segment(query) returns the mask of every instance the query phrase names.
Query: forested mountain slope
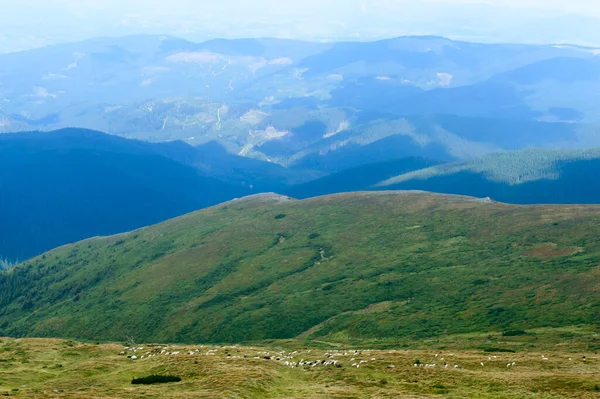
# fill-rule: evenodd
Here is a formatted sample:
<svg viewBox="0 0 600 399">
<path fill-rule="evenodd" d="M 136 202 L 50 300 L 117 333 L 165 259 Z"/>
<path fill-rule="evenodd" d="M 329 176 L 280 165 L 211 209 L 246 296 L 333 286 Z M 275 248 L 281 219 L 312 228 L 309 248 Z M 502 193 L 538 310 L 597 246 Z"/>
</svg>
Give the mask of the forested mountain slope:
<svg viewBox="0 0 600 399">
<path fill-rule="evenodd" d="M 118 233 L 153 224 L 195 210 L 247 194 L 248 190 L 202 175 L 200 171 L 171 159 L 185 156 L 187 148 L 179 149 L 177 145 L 155 145 L 78 129 L 69 129 L 53 133 L 27 133 L 11 135 L 0 135 L 0 218 L 2 225 L 0 232 L 0 259 L 25 259 L 61 245 L 93 236 Z M 186 145 L 193 154 L 196 150 Z"/>
<path fill-rule="evenodd" d="M 372 186 L 375 189 L 397 190 L 421 190 L 481 197 L 489 197 L 498 201 L 520 204 L 554 203 L 561 204 L 600 204 L 600 183 L 597 178 L 600 171 L 600 149 L 578 150 L 529 149 L 519 151 L 493 154 L 460 163 L 449 163 L 398 175 Z"/>
<path fill-rule="evenodd" d="M 235 342 L 273 338 L 324 337 L 328 339 L 426 337 L 458 333 L 513 330 L 547 326 L 589 325 L 598 328 L 600 244 L 599 240 L 600 208 L 596 206 L 513 206 L 471 198 L 420 193 L 391 192 L 342 194 L 299 201 L 275 195 L 263 195 L 230 202 L 127 234 L 89 240 L 54 250 L 0 275 L 0 335 L 21 336 L 56 336 L 92 339 L 179 342 Z"/>
</svg>

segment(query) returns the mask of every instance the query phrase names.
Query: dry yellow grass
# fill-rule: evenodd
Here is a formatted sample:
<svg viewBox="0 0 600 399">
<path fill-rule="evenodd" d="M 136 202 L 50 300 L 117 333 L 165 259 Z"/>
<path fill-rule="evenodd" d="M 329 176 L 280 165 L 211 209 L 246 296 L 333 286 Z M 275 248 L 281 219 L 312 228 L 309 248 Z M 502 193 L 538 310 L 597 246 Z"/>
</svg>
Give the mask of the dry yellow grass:
<svg viewBox="0 0 600 399">
<path fill-rule="evenodd" d="M 118 354 L 124 350 L 123 345 L 111 344 L 96 345 L 63 340 L 43 339 L 4 339 L 0 343 L 0 395 L 27 398 L 325 398 L 427 398 L 431 397 L 464 398 L 600 398 L 600 358 L 592 354 L 584 361 L 581 354 L 566 351 L 509 353 L 485 353 L 481 351 L 389 350 L 362 350 L 358 353 L 348 349 L 327 350 L 319 349 L 286 350 L 271 348 L 240 346 L 215 347 L 211 346 L 184 346 L 136 345 L 145 349 L 126 354 L 140 356 L 137 361 Z M 131 379 L 153 374 L 176 375 L 182 378 L 182 382 L 160 385 L 131 385 Z M 285 362 L 328 360 L 328 354 L 344 366 L 288 367 Z M 424 364 L 436 364 L 435 367 L 413 366 L 417 359 Z M 162 350 L 181 353 L 175 355 L 159 354 Z M 359 369 L 352 365 L 359 362 Z M 268 360 L 264 357 L 281 358 Z"/>
</svg>

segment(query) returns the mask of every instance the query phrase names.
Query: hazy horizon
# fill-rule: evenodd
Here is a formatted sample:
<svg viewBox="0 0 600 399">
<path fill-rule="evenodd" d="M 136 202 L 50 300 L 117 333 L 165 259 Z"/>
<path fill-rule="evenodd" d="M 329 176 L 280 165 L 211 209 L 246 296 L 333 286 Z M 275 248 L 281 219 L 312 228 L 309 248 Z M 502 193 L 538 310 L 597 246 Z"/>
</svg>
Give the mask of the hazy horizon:
<svg viewBox="0 0 600 399">
<path fill-rule="evenodd" d="M 349 40 L 375 40 L 388 37 L 412 35 L 435 35 L 480 42 L 551 43 L 570 43 L 584 45 L 600 45 L 600 4 L 593 5 L 587 0 L 560 1 L 522 0 L 420 0 L 306 0 L 301 2 L 283 3 L 271 0 L 257 0 L 250 3 L 239 0 L 226 0 L 219 2 L 180 0 L 119 1 L 115 0 L 49 0 L 44 2 L 37 0 L 0 0 L 3 11 L 0 20 L 4 28 L 0 36 L 0 52 L 11 52 L 49 45 L 95 38 L 143 34 L 164 34 L 200 41 L 216 38 L 272 37 L 320 41 Z"/>
</svg>

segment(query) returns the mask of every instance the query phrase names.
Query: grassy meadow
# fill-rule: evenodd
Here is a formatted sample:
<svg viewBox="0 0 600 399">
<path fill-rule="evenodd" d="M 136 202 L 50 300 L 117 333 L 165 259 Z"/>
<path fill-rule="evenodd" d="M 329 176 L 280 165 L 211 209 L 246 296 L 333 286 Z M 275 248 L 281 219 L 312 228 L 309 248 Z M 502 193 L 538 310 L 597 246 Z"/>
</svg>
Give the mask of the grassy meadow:
<svg viewBox="0 0 600 399">
<path fill-rule="evenodd" d="M 500 352 L 461 348 L 479 340 L 488 340 L 486 336 L 459 336 L 440 343 L 428 342 L 415 343 L 415 349 L 405 348 L 369 349 L 322 342 L 309 347 L 298 341 L 275 342 L 258 346 L 148 345 L 135 345 L 136 351 L 124 349 L 123 344 L 101 344 L 52 339 L 0 339 L 0 395 L 18 398 L 317 398 L 515 398 L 596 398 L 600 396 L 600 356 L 584 352 L 575 344 L 552 340 L 567 331 L 539 331 L 535 334 L 550 340 L 539 347 L 531 347 L 524 337 L 506 338 L 497 343 L 505 349 L 513 348 L 514 352 Z M 154 374 L 181 377 L 181 382 L 150 385 L 131 385 L 132 379 Z M 312 362 L 319 360 L 336 360 L 340 366 L 288 366 L 284 363 L 303 361 Z M 573 331 L 575 336 L 585 331 Z M 127 357 L 138 356 L 137 361 Z M 424 365 L 415 367 L 415 361 Z"/>
</svg>

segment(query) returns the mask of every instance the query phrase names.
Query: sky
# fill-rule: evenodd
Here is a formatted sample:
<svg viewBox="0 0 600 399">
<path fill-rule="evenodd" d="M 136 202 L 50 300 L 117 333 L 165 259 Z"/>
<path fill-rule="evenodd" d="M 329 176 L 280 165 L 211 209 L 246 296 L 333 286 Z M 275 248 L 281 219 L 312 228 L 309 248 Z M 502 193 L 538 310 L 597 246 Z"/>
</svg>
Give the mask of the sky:
<svg viewBox="0 0 600 399">
<path fill-rule="evenodd" d="M 101 36 L 116 36 L 134 34 L 168 34 L 198 41 L 221 37 L 278 37 L 315 40 L 368 40 L 402 35 L 431 34 L 481 41 L 550 42 L 571 42 L 579 44 L 600 45 L 600 1 L 595 0 L 263 0 L 0 0 L 0 53 L 64 42 L 80 40 Z"/>
</svg>

